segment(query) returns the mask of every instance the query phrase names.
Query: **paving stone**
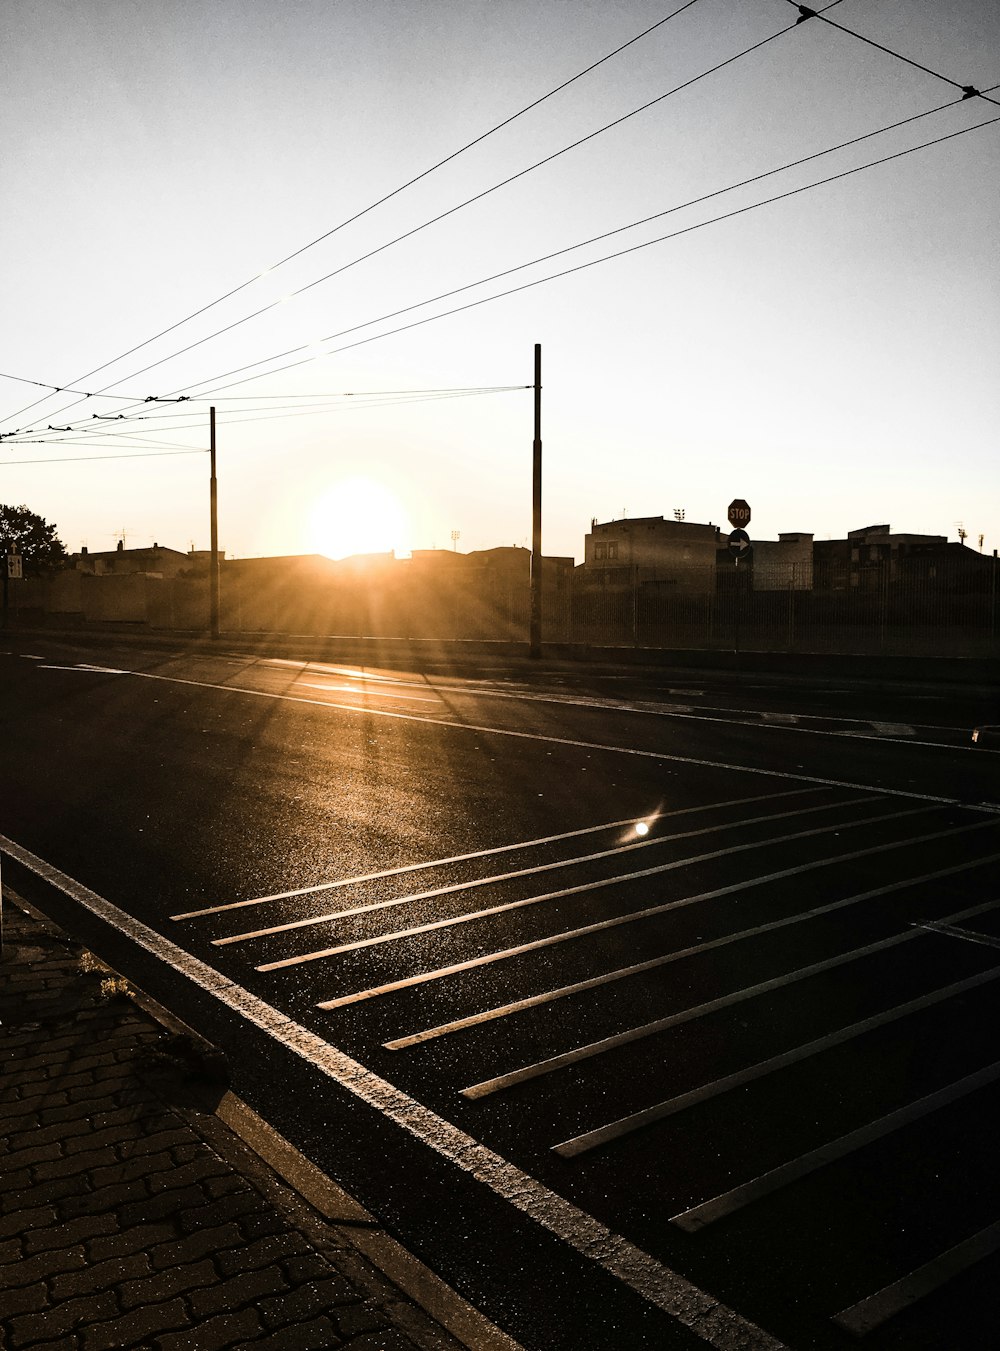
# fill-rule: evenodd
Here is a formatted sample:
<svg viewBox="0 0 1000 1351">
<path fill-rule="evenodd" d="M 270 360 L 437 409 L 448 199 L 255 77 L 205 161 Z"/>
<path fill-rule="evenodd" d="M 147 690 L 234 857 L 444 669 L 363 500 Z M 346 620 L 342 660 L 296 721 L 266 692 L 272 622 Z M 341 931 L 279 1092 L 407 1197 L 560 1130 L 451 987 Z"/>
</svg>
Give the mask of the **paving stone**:
<svg viewBox="0 0 1000 1351">
<path fill-rule="evenodd" d="M 90 1238 L 111 1233 L 118 1228 L 116 1219 L 109 1215 L 91 1215 L 29 1232 L 23 1237 L 24 1249 L 27 1255 L 53 1248 L 72 1245 Z"/>
<path fill-rule="evenodd" d="M 36 1281 L 16 1289 L 3 1289 L 1 1306 L 5 1320 L 21 1314 L 39 1312 L 49 1307 L 52 1300 L 43 1282 Z"/>
<path fill-rule="evenodd" d="M 136 1253 L 126 1257 L 109 1259 L 100 1263 L 87 1263 L 80 1269 L 52 1277 L 49 1283 L 53 1298 L 60 1300 L 121 1286 L 125 1281 L 138 1279 L 149 1274 L 151 1267 L 146 1253 Z"/>
<path fill-rule="evenodd" d="M 388 1321 L 383 1311 L 368 1302 L 344 1306 L 329 1314 L 339 1334 L 346 1340 L 360 1333 L 384 1329 Z"/>
<path fill-rule="evenodd" d="M 305 1324 L 298 1324 L 278 1330 L 252 1343 L 252 1351 L 326 1351 L 326 1348 L 335 1348 L 343 1345 L 329 1319 L 322 1317 Z"/>
<path fill-rule="evenodd" d="M 297 1234 L 288 1233 L 282 1236 L 265 1238 L 249 1245 L 244 1245 L 218 1255 L 217 1264 L 223 1275 L 230 1275 L 241 1271 L 245 1272 L 280 1260 L 284 1255 L 307 1250 L 309 1244 Z"/>
<path fill-rule="evenodd" d="M 93 1239 L 88 1246 L 92 1261 L 99 1261 L 116 1257 L 123 1257 L 140 1250 L 148 1250 L 151 1258 L 156 1246 L 176 1238 L 176 1230 L 170 1223 L 159 1225 L 141 1225 L 125 1231 Z"/>
<path fill-rule="evenodd" d="M 157 1241 L 156 1246 L 149 1246 L 149 1257 L 155 1269 L 162 1269 L 178 1263 L 196 1261 L 209 1253 L 223 1253 L 242 1243 L 240 1232 L 234 1223 L 206 1229 L 178 1239 L 176 1231 L 170 1231 L 168 1237 L 170 1241 Z"/>
<path fill-rule="evenodd" d="M 180 1166 L 171 1163 L 160 1170 L 156 1170 L 144 1179 L 151 1195 L 176 1187 L 181 1187 L 196 1181 L 202 1183 L 202 1189 L 213 1195 L 215 1184 L 225 1182 L 230 1189 L 247 1186 L 241 1179 L 234 1179 L 230 1172 L 220 1160 L 206 1154 Z"/>
<path fill-rule="evenodd" d="M 130 1203 L 135 1203 L 146 1196 L 143 1179 L 138 1178 L 116 1187 L 106 1187 L 81 1196 L 70 1197 L 57 1206 L 61 1218 L 67 1219 L 86 1214 L 97 1214 L 109 1212 Z"/>
<path fill-rule="evenodd" d="M 98 1294 L 64 1302 L 49 1308 L 44 1312 L 24 1315 L 11 1319 L 8 1325 L 8 1342 L 13 1351 L 36 1342 L 50 1340 L 118 1314 L 117 1301 L 113 1292 L 106 1291 Z"/>
<path fill-rule="evenodd" d="M 0 1240 L 19 1235 L 25 1234 L 29 1231 L 50 1226 L 57 1222 L 56 1210 L 51 1206 L 47 1205 L 10 1212 L 0 1219 Z"/>
<path fill-rule="evenodd" d="M 0 1289 L 8 1290 L 38 1281 L 44 1281 L 58 1274 L 87 1266 L 87 1259 L 82 1245 L 40 1253 L 32 1257 L 20 1258 L 0 1268 Z"/>
<path fill-rule="evenodd" d="M 126 1281 L 120 1286 L 119 1295 L 123 1311 L 141 1305 L 163 1303 L 176 1295 L 218 1283 L 218 1277 L 213 1263 L 207 1258 L 200 1262 L 182 1264 L 139 1279 Z"/>
<path fill-rule="evenodd" d="M 192 1206 L 199 1206 L 204 1210 L 204 1196 L 198 1187 L 192 1185 L 174 1190 L 164 1191 L 154 1197 L 144 1197 L 124 1205 L 120 1208 L 120 1219 L 123 1227 L 129 1227 L 133 1225 L 151 1223 L 170 1215 L 178 1217 L 182 1228 L 187 1228 L 184 1217 Z"/>
<path fill-rule="evenodd" d="M 250 1344 L 260 1337 L 262 1330 L 256 1314 L 252 1309 L 244 1309 L 237 1313 L 223 1314 L 197 1326 L 195 1333 L 184 1333 L 177 1336 L 160 1336 L 156 1342 L 157 1351 L 232 1351 Z"/>
<path fill-rule="evenodd" d="M 117 1157 L 114 1150 L 109 1147 L 104 1150 L 77 1154 L 67 1157 L 49 1158 L 35 1164 L 35 1176 L 42 1180 L 89 1172 L 94 1169 L 104 1166 Z"/>
<path fill-rule="evenodd" d="M 197 1199 L 201 1204 L 189 1204 L 178 1216 L 180 1227 L 189 1232 L 195 1232 L 209 1223 L 214 1224 L 240 1220 L 245 1215 L 259 1209 L 265 1204 L 262 1197 L 254 1190 L 248 1188 L 238 1193 L 213 1200 L 206 1201 L 204 1194 L 199 1192 Z"/>
<path fill-rule="evenodd" d="M 158 1334 L 185 1327 L 190 1321 L 190 1316 L 182 1300 L 178 1298 L 161 1304 L 132 1310 L 119 1318 L 92 1325 L 81 1330 L 77 1351 L 112 1351 L 116 1348 L 129 1348 L 133 1351 L 148 1351 Z M 201 1350 L 199 1341 L 189 1341 L 189 1346 Z"/>
<path fill-rule="evenodd" d="M 171 1171 L 174 1167 L 171 1152 L 164 1150 L 152 1156 L 145 1155 L 124 1160 L 116 1160 L 92 1171 L 90 1175 L 95 1189 L 118 1183 L 124 1183 L 138 1177 L 146 1177 L 148 1168 L 153 1167 L 157 1173 Z"/>
<path fill-rule="evenodd" d="M 303 1322 L 336 1306 L 358 1300 L 358 1295 L 349 1282 L 337 1275 L 329 1275 L 323 1279 L 301 1286 L 275 1298 L 261 1300 L 258 1307 L 264 1322 L 269 1328 L 277 1328 L 293 1322 Z"/>
<path fill-rule="evenodd" d="M 195 1316 L 200 1319 L 214 1315 L 228 1309 L 236 1309 L 249 1304 L 257 1309 L 260 1299 L 286 1289 L 284 1276 L 277 1265 L 249 1272 L 239 1274 L 227 1280 L 219 1281 L 217 1277 L 210 1288 L 197 1291 L 189 1296 L 189 1303 Z"/>
</svg>

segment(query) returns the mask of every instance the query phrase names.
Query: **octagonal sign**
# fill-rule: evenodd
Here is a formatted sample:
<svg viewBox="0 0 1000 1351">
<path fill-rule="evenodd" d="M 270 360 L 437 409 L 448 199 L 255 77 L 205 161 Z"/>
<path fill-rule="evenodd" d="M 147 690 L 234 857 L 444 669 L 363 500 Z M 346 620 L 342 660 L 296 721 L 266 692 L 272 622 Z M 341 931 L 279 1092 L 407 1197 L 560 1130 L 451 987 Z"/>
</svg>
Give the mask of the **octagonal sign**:
<svg viewBox="0 0 1000 1351">
<path fill-rule="evenodd" d="M 748 503 L 742 499 L 734 499 L 728 509 L 728 519 L 730 524 L 738 528 L 746 527 L 751 518 L 751 510 Z"/>
</svg>

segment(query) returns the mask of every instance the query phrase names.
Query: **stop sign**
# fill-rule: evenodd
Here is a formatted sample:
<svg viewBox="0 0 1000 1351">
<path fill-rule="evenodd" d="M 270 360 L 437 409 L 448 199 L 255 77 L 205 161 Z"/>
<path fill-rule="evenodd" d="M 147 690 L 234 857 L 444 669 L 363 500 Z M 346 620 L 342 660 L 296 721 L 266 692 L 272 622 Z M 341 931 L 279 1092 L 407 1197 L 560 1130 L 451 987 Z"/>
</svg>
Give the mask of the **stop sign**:
<svg viewBox="0 0 1000 1351">
<path fill-rule="evenodd" d="M 747 502 L 742 499 L 734 499 L 728 509 L 728 522 L 735 527 L 745 527 L 751 519 L 751 510 Z"/>
</svg>

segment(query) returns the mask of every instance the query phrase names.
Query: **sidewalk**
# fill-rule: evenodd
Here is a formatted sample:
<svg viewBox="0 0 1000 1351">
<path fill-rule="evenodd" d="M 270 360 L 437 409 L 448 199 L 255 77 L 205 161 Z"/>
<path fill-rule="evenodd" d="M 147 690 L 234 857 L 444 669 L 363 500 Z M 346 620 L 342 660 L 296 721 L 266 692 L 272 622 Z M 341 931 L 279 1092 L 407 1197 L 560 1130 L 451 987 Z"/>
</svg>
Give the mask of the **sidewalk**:
<svg viewBox="0 0 1000 1351">
<path fill-rule="evenodd" d="M 243 1136 L 266 1136 L 269 1129 L 225 1091 L 225 1067 L 210 1049 L 193 1040 L 49 922 L 10 903 L 3 904 L 3 949 L 0 968 L 0 1351 L 104 1351 L 125 1347 L 149 1351 L 216 1351 L 231 1348 L 284 1351 L 347 1347 L 352 1351 L 443 1351 L 514 1346 L 379 1231 L 371 1217 L 318 1173 L 330 1204 L 310 1205 L 232 1131 L 222 1118 L 251 1120 Z M 407 1287 L 428 1290 L 428 1302 L 463 1339 L 458 1341 L 386 1276 L 364 1253 L 389 1255 L 383 1267 L 408 1273 Z"/>
</svg>

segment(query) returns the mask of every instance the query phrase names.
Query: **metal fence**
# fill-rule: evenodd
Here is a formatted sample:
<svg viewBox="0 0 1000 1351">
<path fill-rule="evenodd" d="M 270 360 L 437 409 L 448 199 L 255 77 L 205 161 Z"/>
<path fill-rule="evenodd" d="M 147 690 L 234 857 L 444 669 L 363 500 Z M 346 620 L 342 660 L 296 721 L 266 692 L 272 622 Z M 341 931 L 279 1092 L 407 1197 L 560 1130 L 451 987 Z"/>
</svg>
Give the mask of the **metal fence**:
<svg viewBox="0 0 1000 1351">
<path fill-rule="evenodd" d="M 917 574 L 886 560 L 844 577 L 839 585 L 806 585 L 793 564 L 783 571 L 772 564 L 768 569 L 766 589 L 755 586 L 751 569 L 718 570 L 713 585 L 695 589 L 693 577 L 648 581 L 637 579 L 610 589 L 577 584 L 573 597 L 571 640 L 594 645 L 829 653 L 980 656 L 1000 655 L 1000 572 L 997 559 L 980 559 L 973 567 L 936 565 Z"/>
</svg>

